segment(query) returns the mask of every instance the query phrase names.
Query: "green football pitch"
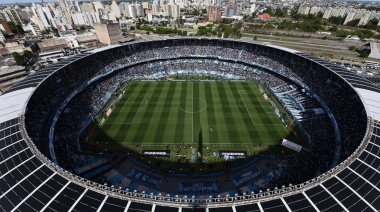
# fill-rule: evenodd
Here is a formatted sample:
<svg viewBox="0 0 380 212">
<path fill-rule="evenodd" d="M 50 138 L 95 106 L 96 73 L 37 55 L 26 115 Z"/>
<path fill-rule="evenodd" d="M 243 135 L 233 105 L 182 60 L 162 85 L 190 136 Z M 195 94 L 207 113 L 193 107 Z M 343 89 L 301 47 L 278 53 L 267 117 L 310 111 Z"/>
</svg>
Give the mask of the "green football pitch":
<svg viewBox="0 0 380 212">
<path fill-rule="evenodd" d="M 136 145 L 159 146 L 171 144 L 196 144 L 202 136 L 202 145 L 227 145 L 231 144 L 258 145 L 273 145 L 278 144 L 278 139 L 287 137 L 289 133 L 260 92 L 256 83 L 249 81 L 238 81 L 234 82 L 220 81 L 174 81 L 170 82 L 156 81 L 135 81 L 127 85 L 127 89 L 120 100 L 115 106 L 111 114 L 104 123 L 100 131 L 93 139 L 97 142 L 117 142 L 120 146 Z"/>
</svg>

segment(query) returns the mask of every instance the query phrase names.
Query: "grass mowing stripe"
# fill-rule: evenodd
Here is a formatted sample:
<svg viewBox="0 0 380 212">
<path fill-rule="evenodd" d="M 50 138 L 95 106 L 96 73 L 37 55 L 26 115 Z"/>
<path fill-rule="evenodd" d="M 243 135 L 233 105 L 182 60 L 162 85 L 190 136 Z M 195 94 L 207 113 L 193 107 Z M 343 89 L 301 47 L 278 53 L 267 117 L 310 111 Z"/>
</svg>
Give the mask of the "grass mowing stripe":
<svg viewBox="0 0 380 212">
<path fill-rule="evenodd" d="M 165 98 L 166 92 L 164 92 L 165 88 L 165 84 L 158 82 L 154 82 L 154 87 L 150 87 L 149 92 L 150 90 L 149 106 L 148 104 L 147 110 L 144 110 L 140 117 L 139 115 L 139 121 L 135 123 L 138 126 L 134 132 L 133 141 L 135 144 L 140 143 L 142 144 L 147 143 L 155 143 L 160 144 L 156 141 L 154 136 L 156 132 L 155 131 L 160 121 L 160 117 L 162 108 L 163 107 L 162 103 L 164 98 Z"/>
<path fill-rule="evenodd" d="M 172 101 L 167 103 L 170 104 L 169 114 L 168 116 L 170 117 L 167 122 L 165 131 L 163 132 L 164 134 L 165 144 L 169 144 L 182 143 L 184 139 L 179 139 L 175 137 L 175 130 L 176 132 L 178 126 L 182 124 L 183 121 L 180 118 L 180 113 L 185 113 L 181 110 L 180 110 L 178 105 L 180 100 L 182 88 L 183 83 L 177 82 L 169 82 L 176 86 L 171 90 L 169 95 L 172 95 Z"/>
<path fill-rule="evenodd" d="M 119 112 L 126 115 L 124 116 L 118 116 L 115 120 L 115 124 L 129 124 L 133 123 L 134 119 L 137 115 L 138 111 L 142 104 L 146 96 L 148 89 L 151 85 L 147 83 L 143 83 L 141 88 L 137 87 L 134 89 L 139 89 L 139 92 L 134 92 L 130 94 L 129 101 L 127 102 L 125 107 L 122 108 L 124 109 Z"/>
<path fill-rule="evenodd" d="M 181 129 L 185 132 L 184 133 L 183 139 L 184 143 L 191 143 L 195 142 L 193 138 L 192 129 L 193 125 L 192 120 L 192 116 L 193 118 L 191 111 L 192 113 L 192 97 L 193 93 L 192 89 L 193 87 L 192 82 L 188 83 L 183 83 L 186 84 L 186 92 L 185 96 L 182 96 L 181 103 L 181 105 L 186 112 L 183 113 L 185 113 L 184 120 L 184 129 Z"/>
<path fill-rule="evenodd" d="M 259 102 L 259 98 L 264 98 L 255 93 L 257 90 L 256 88 L 252 87 L 247 83 L 245 84 L 243 84 L 244 89 L 246 92 L 246 96 L 248 96 L 249 97 L 247 103 L 248 105 L 251 102 L 256 109 L 258 113 L 258 116 L 263 124 L 274 125 L 272 124 L 280 124 L 282 123 L 278 123 L 275 119 L 275 123 L 274 122 L 270 117 L 274 115 L 272 114 L 268 114 L 262 106 L 263 105 Z"/>
<path fill-rule="evenodd" d="M 200 111 L 198 115 L 199 119 L 199 128 L 202 129 L 202 141 L 204 142 L 209 140 L 209 133 L 208 135 L 209 130 L 208 123 L 207 119 L 208 119 L 207 107 L 207 103 L 205 97 L 205 92 L 204 94 L 205 89 L 204 86 L 204 82 L 198 82 L 197 84 L 198 90 L 198 94 L 200 101 L 199 100 L 198 105 L 199 111 Z M 199 138 L 199 133 L 198 136 Z"/>
<path fill-rule="evenodd" d="M 223 110 L 223 105 L 219 96 L 218 83 L 222 83 L 220 82 L 216 82 L 212 84 L 211 83 L 211 88 L 213 101 L 214 103 L 213 105 L 215 114 L 216 122 L 215 126 L 209 126 L 213 128 L 213 132 L 209 134 L 211 138 L 217 134 L 219 139 L 217 140 L 214 139 L 215 142 L 212 143 L 225 142 L 223 143 L 229 142 L 229 138 L 228 129 L 224 116 L 225 114 Z"/>
<path fill-rule="evenodd" d="M 202 123 L 199 121 L 201 120 L 200 116 L 203 115 L 200 111 L 201 110 L 200 105 L 202 102 L 199 91 L 199 82 L 193 82 L 193 115 L 193 135 L 194 139 L 198 142 L 199 138 L 199 133 L 202 129 Z"/>
<path fill-rule="evenodd" d="M 133 95 L 136 88 L 136 87 L 140 86 L 142 86 L 137 83 L 135 83 L 131 82 L 129 87 L 126 92 L 122 97 L 120 101 L 115 105 L 111 114 L 108 118 L 106 123 L 108 126 L 106 127 L 115 127 L 107 123 L 118 123 L 117 120 L 121 117 L 117 114 L 122 113 L 120 114 L 124 113 L 123 111 L 124 107 L 127 103 L 132 94 Z M 121 123 L 122 121 L 123 120 L 119 121 Z"/>
<path fill-rule="evenodd" d="M 243 117 L 241 121 L 245 123 L 243 125 L 242 122 L 240 127 L 244 127 L 247 131 L 249 135 L 250 139 L 250 142 L 257 139 L 258 137 L 258 132 L 255 125 L 254 125 L 246 107 L 242 99 L 241 100 L 241 95 L 239 94 L 239 90 L 243 89 L 242 87 L 244 82 L 240 82 L 242 83 L 235 83 L 234 86 L 236 90 L 238 101 L 237 99 L 240 113 L 240 116 Z"/>
<path fill-rule="evenodd" d="M 255 129 L 255 133 L 250 133 L 255 135 L 250 137 L 256 142 L 261 143 L 262 139 L 267 136 L 263 136 L 262 130 L 266 130 L 259 125 L 262 123 L 260 118 L 260 114 L 261 113 L 257 112 L 257 107 L 261 107 L 260 106 L 259 104 L 253 104 L 250 100 L 250 99 L 247 95 L 247 93 L 244 88 L 244 86 L 248 83 L 243 83 L 238 86 L 239 91 L 237 91 L 241 99 L 241 103 L 243 103 L 242 108 L 245 108 L 246 113 L 248 118 L 250 119 L 253 126 L 251 126 Z"/>
<path fill-rule="evenodd" d="M 248 107 L 248 110 L 252 111 L 253 108 L 257 111 L 255 115 L 255 119 L 256 127 L 260 132 L 260 136 L 261 140 L 265 140 L 265 138 L 271 138 L 271 136 L 269 133 L 268 128 L 273 128 L 277 127 L 271 124 L 273 124 L 269 118 L 268 119 L 268 115 L 272 115 L 274 114 L 269 114 L 265 112 L 261 105 L 258 101 L 257 96 L 254 94 L 255 90 L 251 90 L 253 89 L 247 84 L 243 84 L 244 89 L 245 90 L 241 92 L 245 94 L 241 97 L 245 99 L 246 106 Z M 265 124 L 263 125 L 259 126 L 261 125 L 259 124 Z"/>
<path fill-rule="evenodd" d="M 286 137 L 287 133 L 285 128 L 281 125 L 253 125 L 248 117 L 247 113 L 239 102 L 239 93 L 240 89 L 244 99 L 248 102 L 247 106 L 252 113 L 265 119 L 266 115 L 270 120 L 261 120 L 257 117 L 260 122 L 271 122 L 281 124 L 274 113 L 269 113 L 262 96 L 254 85 L 249 82 L 193 82 L 133 82 L 123 97 L 121 101 L 116 104 L 114 112 L 110 115 L 115 119 L 108 119 L 102 131 L 109 135 L 114 135 L 107 142 L 114 140 L 118 143 L 131 145 L 136 144 L 148 144 L 152 145 L 192 143 L 193 136 L 195 144 L 199 138 L 199 132 L 202 127 L 203 142 L 205 146 L 228 143 L 232 145 L 243 143 L 249 143 L 253 145 L 264 144 L 274 145 L 278 137 Z M 139 107 L 146 106 L 138 112 L 133 124 L 118 125 L 115 118 L 123 118 L 137 108 L 138 103 Z M 145 94 L 148 101 L 147 106 L 137 100 L 142 99 Z M 117 114 L 117 108 L 122 108 L 125 103 L 124 109 Z M 225 150 L 232 149 L 227 145 Z M 128 97 L 130 102 L 125 104 Z M 156 146 L 153 148 L 166 148 Z M 205 105 L 208 106 L 201 112 Z M 210 127 L 214 128 L 211 133 Z M 261 113 L 256 112 L 261 109 Z M 96 139 L 101 139 L 100 135 Z"/>
<path fill-rule="evenodd" d="M 206 107 L 207 116 L 204 116 L 207 121 L 201 123 L 207 123 L 207 127 L 205 131 L 207 131 L 207 133 L 205 132 L 202 133 L 208 137 L 208 139 L 204 141 L 209 141 L 209 143 L 215 143 L 219 141 L 219 134 L 213 131 L 214 132 L 209 131 L 210 126 L 211 127 L 213 127 L 216 129 L 215 127 L 217 122 L 216 119 L 215 109 L 214 105 L 215 105 L 213 98 L 213 93 L 211 85 L 211 83 L 202 83 L 203 91 L 205 99 L 207 103 L 207 109 Z"/>
<path fill-rule="evenodd" d="M 169 119 L 171 123 L 175 123 L 177 122 L 176 117 L 171 115 L 170 110 L 173 106 L 172 104 L 174 96 L 173 95 L 176 85 L 175 83 L 166 82 L 162 82 L 164 83 L 159 83 L 166 87 L 168 87 L 168 89 L 163 90 L 160 96 L 160 106 L 157 106 L 157 111 L 156 109 L 155 114 L 160 114 L 157 125 L 155 130 L 152 129 L 152 134 L 154 134 L 154 143 L 160 144 L 168 142 L 164 140 L 164 136 L 165 132 L 171 130 L 167 128 L 169 121 L 168 122 Z"/>
<path fill-rule="evenodd" d="M 118 136 L 120 136 L 120 140 L 123 136 L 123 142 L 127 144 L 133 144 L 131 143 L 137 144 L 142 141 L 143 138 L 146 130 L 147 125 L 149 122 L 146 117 L 150 117 L 150 111 L 149 111 L 152 107 L 152 100 L 154 103 L 154 96 L 152 90 L 157 90 L 157 85 L 156 83 L 144 82 L 138 82 L 143 84 L 144 85 L 140 91 L 141 92 L 146 92 L 147 105 L 144 109 L 140 111 L 133 124 L 127 126 L 129 127 L 126 132 L 120 132 L 119 131 Z M 147 88 L 146 84 L 148 84 Z"/>
<path fill-rule="evenodd" d="M 248 112 L 253 121 L 255 126 L 266 124 L 262 118 L 261 114 L 266 112 L 262 109 L 256 98 L 256 96 L 249 96 L 252 95 L 252 91 L 249 91 L 245 90 L 246 85 L 243 84 L 244 89 L 238 91 L 242 99 L 242 101 Z"/>
<path fill-rule="evenodd" d="M 239 136 L 237 132 L 238 130 L 236 127 L 235 119 L 231 116 L 228 115 L 231 114 L 232 114 L 231 108 L 229 100 L 229 96 L 227 96 L 227 90 L 226 86 L 228 86 L 228 83 L 217 83 L 218 92 L 219 94 L 219 98 L 222 104 L 222 109 L 224 114 L 225 124 L 228 125 L 228 138 L 238 138 L 238 136 Z M 232 94 L 230 93 L 229 93 L 230 95 Z"/>
<path fill-rule="evenodd" d="M 241 108 L 239 104 L 241 100 L 241 98 L 239 93 L 240 87 L 241 89 L 242 84 L 246 84 L 246 82 L 237 82 L 235 83 L 230 83 L 228 84 L 232 94 L 233 94 L 230 99 L 235 101 L 231 102 L 230 107 L 232 112 L 232 116 L 235 120 L 236 125 L 239 130 L 239 134 L 240 142 L 244 143 L 250 141 L 255 138 L 250 134 L 251 129 L 254 128 L 254 124 L 252 122 L 250 117 L 245 114 L 247 114 L 247 110 L 243 110 L 243 108 Z"/>
<path fill-rule="evenodd" d="M 128 100 L 130 97 L 130 95 L 123 95 L 119 102 L 115 107 L 114 112 L 118 113 L 122 111 L 124 108 L 124 107 L 128 101 Z M 134 83 L 133 81 L 128 85 L 130 86 L 127 86 L 126 92 L 130 94 L 132 94 L 134 90 L 135 90 L 138 85 L 139 87 L 139 83 Z"/>
<path fill-rule="evenodd" d="M 178 110 L 177 123 L 176 127 L 174 130 L 174 138 L 179 141 L 181 142 L 185 142 L 184 137 L 185 119 L 185 115 L 187 114 L 178 107 L 177 110 Z M 180 104 L 180 101 L 184 98 L 186 97 L 187 91 L 187 83 L 183 82 L 175 82 L 177 85 L 176 89 L 177 91 L 177 88 L 180 93 L 180 95 L 178 99 L 178 104 Z"/>
<path fill-rule="evenodd" d="M 281 137 L 285 137 L 288 133 L 286 129 L 278 118 L 274 113 L 272 113 L 264 112 L 260 114 L 266 121 L 264 122 L 272 124 L 272 126 L 269 125 L 265 126 L 261 126 L 263 132 L 262 136 L 266 136 L 264 140 L 274 137 L 278 138 Z M 253 83 L 248 84 L 249 87 L 245 87 L 245 88 L 248 92 L 252 92 L 252 96 L 253 94 L 255 96 L 251 98 L 256 98 L 258 102 L 265 101 L 258 89 L 256 85 L 255 87 Z M 264 109 L 263 107 L 268 106 L 270 107 L 268 102 L 262 102 L 264 103 L 259 105 Z M 270 108 L 270 110 L 274 110 L 272 109 Z M 265 110 L 268 111 L 269 109 Z"/>
<path fill-rule="evenodd" d="M 246 125 L 246 128 L 250 128 L 248 130 L 251 138 L 251 142 L 255 144 L 257 144 L 261 143 L 260 140 L 260 134 L 261 134 L 260 130 L 256 124 L 253 124 L 252 120 L 254 116 L 255 116 L 259 115 L 255 113 L 254 114 L 250 114 L 253 116 L 252 119 L 249 113 L 249 107 L 243 102 L 243 98 L 241 94 L 240 93 L 241 90 L 244 90 L 244 86 L 243 85 L 247 83 L 243 82 L 236 85 L 237 92 L 239 96 L 241 99 L 239 103 L 239 107 L 241 112 L 243 112 L 240 114 L 245 114 L 245 118 L 243 119 Z M 250 106 L 253 107 L 254 107 L 254 105 Z"/>
<path fill-rule="evenodd" d="M 124 95 L 123 97 L 128 98 L 129 98 L 129 104 L 121 110 L 121 108 L 119 112 L 112 112 L 110 117 L 107 121 L 106 123 L 111 125 L 109 130 L 105 131 L 110 138 L 117 140 L 124 141 L 123 136 L 119 135 L 121 131 L 124 131 L 124 133 L 130 128 L 129 124 L 127 124 L 126 120 L 131 119 L 131 118 L 127 116 L 132 107 L 132 105 L 137 108 L 133 109 L 137 111 L 140 106 L 140 105 L 135 105 L 133 104 L 136 98 L 140 96 L 140 100 L 141 98 L 140 104 L 143 98 L 143 97 L 146 93 L 146 89 L 144 90 L 140 89 L 144 86 L 150 87 L 149 86 L 149 85 L 142 84 L 134 82 Z M 123 107 L 120 103 L 116 106 L 119 107 Z"/>
</svg>

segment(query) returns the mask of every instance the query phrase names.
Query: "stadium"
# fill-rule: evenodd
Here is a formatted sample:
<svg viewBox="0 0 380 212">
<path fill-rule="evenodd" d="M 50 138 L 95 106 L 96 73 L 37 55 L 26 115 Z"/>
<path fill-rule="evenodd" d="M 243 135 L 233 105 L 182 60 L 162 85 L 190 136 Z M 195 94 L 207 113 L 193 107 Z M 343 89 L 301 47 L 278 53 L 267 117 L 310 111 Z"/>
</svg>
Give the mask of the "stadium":
<svg viewBox="0 0 380 212">
<path fill-rule="evenodd" d="M 5 211 L 272 211 L 380 211 L 380 136 L 378 131 L 380 89 L 368 81 L 337 65 L 298 51 L 278 46 L 231 39 L 197 38 L 171 38 L 162 40 L 140 41 L 97 49 L 68 58 L 31 75 L 0 96 L 0 172 L 0 209 Z M 288 150 L 278 143 L 291 142 Z"/>
</svg>

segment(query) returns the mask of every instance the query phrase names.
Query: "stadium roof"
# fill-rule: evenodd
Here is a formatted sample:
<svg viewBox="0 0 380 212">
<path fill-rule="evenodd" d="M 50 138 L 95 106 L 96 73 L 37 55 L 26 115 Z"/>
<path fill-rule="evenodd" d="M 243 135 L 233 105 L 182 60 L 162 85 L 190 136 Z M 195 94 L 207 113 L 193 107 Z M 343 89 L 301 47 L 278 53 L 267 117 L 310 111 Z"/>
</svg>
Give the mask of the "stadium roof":
<svg viewBox="0 0 380 212">
<path fill-rule="evenodd" d="M 295 53 L 300 53 L 300 51 L 284 47 L 271 44 L 266 44 L 266 46 L 267 46 L 283 50 L 288 52 Z"/>
<path fill-rule="evenodd" d="M 124 38 L 118 41 L 120 43 L 125 43 L 133 41 L 134 39 L 129 37 L 125 37 L 127 38 Z"/>
<path fill-rule="evenodd" d="M 17 118 L 22 110 L 24 105 L 34 88 L 26 88 L 2 95 L 0 97 L 0 103 L 1 101 L 0 108 L 0 123 L 7 121 L 11 119 Z"/>
<path fill-rule="evenodd" d="M 360 94 L 371 114 L 376 120 L 380 120 L 380 93 L 365 89 L 360 88 L 356 88 L 356 91 Z"/>
</svg>

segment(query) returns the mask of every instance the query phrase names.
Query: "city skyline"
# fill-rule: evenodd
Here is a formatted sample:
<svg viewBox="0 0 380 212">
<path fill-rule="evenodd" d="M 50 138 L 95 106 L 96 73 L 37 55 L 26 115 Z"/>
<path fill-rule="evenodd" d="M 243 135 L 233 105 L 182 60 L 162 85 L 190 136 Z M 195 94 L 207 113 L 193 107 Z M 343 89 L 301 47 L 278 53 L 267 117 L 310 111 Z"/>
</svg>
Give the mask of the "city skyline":
<svg viewBox="0 0 380 212">
<path fill-rule="evenodd" d="M 41 3 L 42 1 L 42 0 L 7 0 L 1 0 L 0 5 L 5 4 L 10 4 L 23 3 L 21 4 L 28 3 Z M 345 1 L 353 2 L 357 1 L 358 2 L 380 2 L 380 0 L 347 0 Z M 58 2 L 58 0 L 43 0 L 44 3 L 45 2 Z M 125 0 L 115 0 L 118 2 L 123 2 L 127 0 Z M 342 2 L 346 0 L 344 0 L 335 0 L 338 2 Z M 113 0 L 100 0 L 103 1 L 107 1 L 111 2 Z M 87 1 L 85 0 L 78 0 L 78 2 Z M 324 0 L 327 2 L 332 2 L 329 0 Z M 138 1 L 140 0 L 136 0 Z"/>
</svg>

